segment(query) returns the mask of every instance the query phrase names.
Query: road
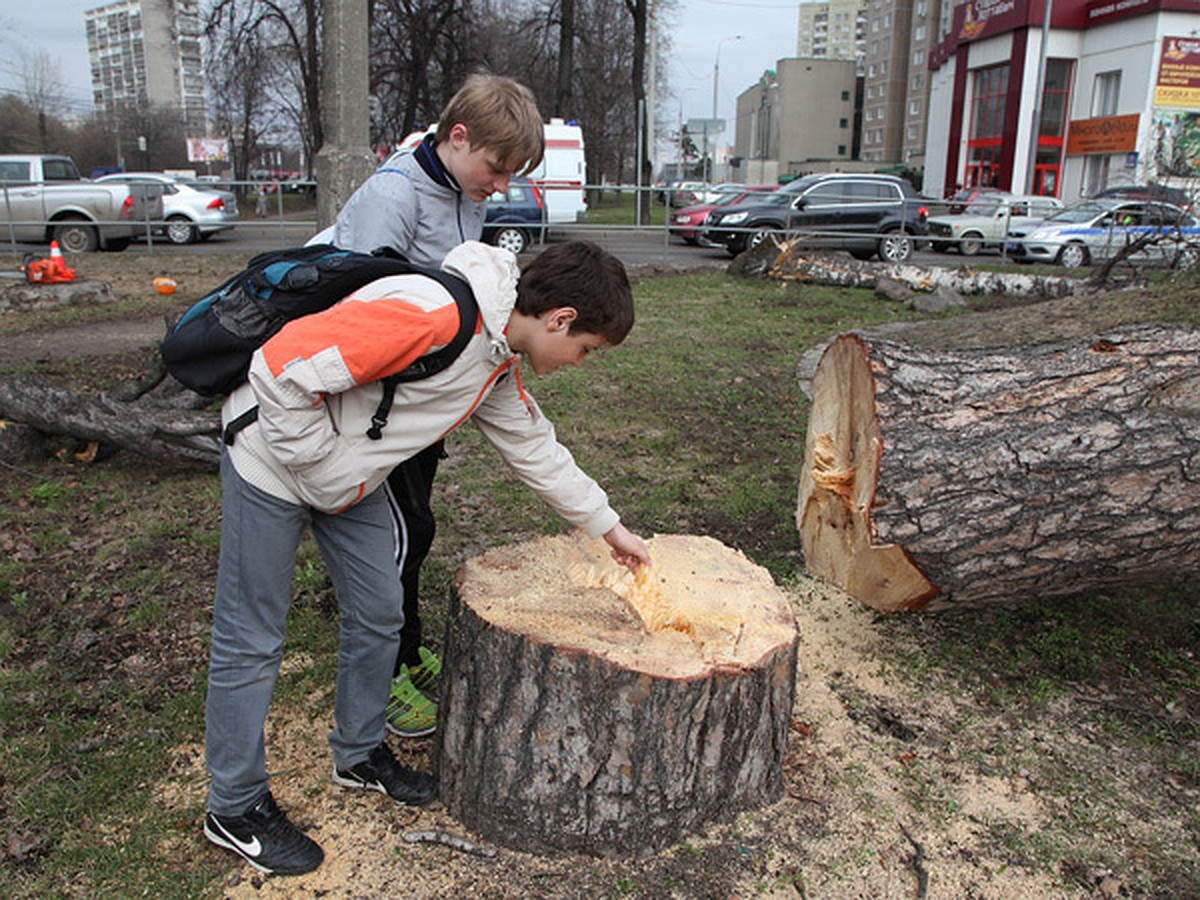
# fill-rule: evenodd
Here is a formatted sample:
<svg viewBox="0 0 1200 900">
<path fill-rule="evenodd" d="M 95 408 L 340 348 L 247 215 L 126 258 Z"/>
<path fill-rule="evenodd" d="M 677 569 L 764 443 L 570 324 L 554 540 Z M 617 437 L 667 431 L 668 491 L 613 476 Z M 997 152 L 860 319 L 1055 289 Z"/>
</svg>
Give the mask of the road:
<svg viewBox="0 0 1200 900">
<path fill-rule="evenodd" d="M 731 258 L 725 251 L 686 245 L 676 238 L 668 238 L 661 228 L 640 230 L 612 227 L 571 226 L 554 233 L 554 240 L 561 235 L 593 240 L 614 254 L 628 266 L 660 266 L 677 269 L 724 267 Z M 172 245 L 160 239 L 151 244 L 140 242 L 132 245 L 124 252 L 132 254 L 150 254 L 163 252 L 207 254 L 259 252 L 302 244 L 316 231 L 315 221 L 305 218 L 242 221 L 234 230 L 219 233 L 207 240 L 191 245 Z M 912 261 L 924 265 L 958 265 L 964 260 L 956 254 L 937 254 L 921 250 L 914 254 Z M 45 255 L 46 246 L 18 244 L 18 251 Z M 1001 261 L 997 254 L 985 254 L 977 259 L 993 263 Z M 535 244 L 531 249 L 535 253 L 539 246 Z"/>
</svg>

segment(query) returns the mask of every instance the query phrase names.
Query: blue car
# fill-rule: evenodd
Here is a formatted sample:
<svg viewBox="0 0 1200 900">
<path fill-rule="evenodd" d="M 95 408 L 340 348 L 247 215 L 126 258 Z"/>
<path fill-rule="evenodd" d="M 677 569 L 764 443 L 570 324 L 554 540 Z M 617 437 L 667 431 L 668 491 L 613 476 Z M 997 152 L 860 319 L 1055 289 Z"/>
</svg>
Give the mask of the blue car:
<svg viewBox="0 0 1200 900">
<path fill-rule="evenodd" d="M 541 240 L 543 231 L 545 215 L 543 199 L 539 190 L 527 178 L 518 176 L 511 179 L 507 191 L 492 194 L 488 201 L 483 236 L 484 241 L 517 254 L 523 252 L 533 240 Z"/>
</svg>

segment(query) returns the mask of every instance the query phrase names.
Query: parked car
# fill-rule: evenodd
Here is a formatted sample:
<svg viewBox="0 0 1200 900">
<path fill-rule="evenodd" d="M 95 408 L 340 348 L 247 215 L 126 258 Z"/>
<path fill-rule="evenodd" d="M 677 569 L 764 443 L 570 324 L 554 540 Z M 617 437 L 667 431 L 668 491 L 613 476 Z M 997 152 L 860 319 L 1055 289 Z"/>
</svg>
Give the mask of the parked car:
<svg viewBox="0 0 1200 900">
<path fill-rule="evenodd" d="M 701 244 L 724 246 L 734 256 L 774 235 L 803 238 L 810 246 L 845 249 L 861 260 L 877 255 L 886 262 L 903 262 L 913 254 L 914 239 L 927 235 L 928 199 L 920 196 L 908 181 L 889 175 L 836 173 L 811 175 L 794 180 L 774 193 L 712 210 L 700 235 Z"/>
<path fill-rule="evenodd" d="M 1099 198 L 1084 201 L 1062 210 L 1044 221 L 1025 227 L 1009 229 L 1006 250 L 1018 262 L 1055 262 L 1071 269 L 1110 259 L 1135 241 L 1148 235 L 1156 239 L 1131 255 L 1133 261 L 1164 263 L 1171 266 L 1190 267 L 1197 257 L 1200 246 L 1200 225 L 1195 218 L 1176 205 L 1147 201 L 1125 201 L 1114 198 Z"/>
<path fill-rule="evenodd" d="M 517 254 L 524 251 L 534 239 L 541 240 L 543 233 L 545 218 L 544 202 L 540 192 L 526 177 L 520 176 L 511 179 L 506 191 L 493 193 L 488 200 L 482 240 Z"/>
<path fill-rule="evenodd" d="M 997 188 L 978 185 L 958 190 L 948 201 L 948 214 L 959 214 L 965 211 L 966 207 L 988 194 L 1006 193 Z"/>
<path fill-rule="evenodd" d="M 1013 195 L 1005 193 L 989 193 L 980 196 L 959 215 L 934 216 L 927 220 L 932 248 L 939 253 L 955 248 L 964 256 L 976 256 L 982 249 L 1001 248 L 1010 228 L 1019 228 L 1044 219 L 1062 209 L 1064 205 L 1056 198 L 1037 195 Z"/>
<path fill-rule="evenodd" d="M 54 240 L 65 253 L 101 250 L 123 251 L 147 222 L 162 218 L 162 192 L 153 186 L 100 184 L 82 179 L 74 162 L 66 156 L 31 154 L 0 155 L 0 224 L 6 237 L 22 241 L 47 242 Z"/>
<path fill-rule="evenodd" d="M 187 244 L 209 238 L 218 232 L 235 227 L 239 219 L 236 195 L 231 192 L 184 182 L 162 173 L 144 172 L 123 172 L 104 176 L 96 180 L 100 183 L 149 184 L 160 186 L 163 193 L 162 224 L 155 230 L 165 235 L 172 244 Z"/>
<path fill-rule="evenodd" d="M 1184 209 L 1190 209 L 1193 204 L 1193 199 L 1185 190 L 1156 183 L 1147 184 L 1132 184 L 1111 186 L 1097 193 L 1094 198 L 1116 198 L 1130 200 L 1151 200 L 1169 203 Z"/>
<path fill-rule="evenodd" d="M 735 189 L 717 192 L 714 201 L 704 202 L 682 208 L 672 215 L 670 229 L 672 233 L 680 236 L 685 243 L 694 244 L 698 242 L 699 231 L 709 213 L 715 208 L 727 206 L 744 200 L 756 193 L 767 193 L 776 189 L 771 185 L 761 185 L 755 186 L 737 185 Z"/>
<path fill-rule="evenodd" d="M 668 186 L 667 193 L 668 205 L 674 208 L 681 208 L 701 202 L 700 195 L 706 184 L 701 181 L 678 181 Z"/>
</svg>

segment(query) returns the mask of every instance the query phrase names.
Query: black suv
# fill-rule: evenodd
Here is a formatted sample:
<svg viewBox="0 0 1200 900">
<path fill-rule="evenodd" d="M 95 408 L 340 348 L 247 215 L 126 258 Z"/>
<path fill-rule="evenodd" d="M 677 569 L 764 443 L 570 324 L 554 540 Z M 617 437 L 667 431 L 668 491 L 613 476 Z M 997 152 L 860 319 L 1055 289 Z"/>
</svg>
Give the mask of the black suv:
<svg viewBox="0 0 1200 900">
<path fill-rule="evenodd" d="M 724 246 L 733 256 L 773 235 L 785 238 L 802 237 L 806 245 L 843 249 L 864 260 L 876 255 L 886 262 L 904 262 L 913 252 L 913 238 L 927 235 L 928 200 L 919 195 L 910 183 L 894 176 L 837 173 L 810 175 L 796 180 L 774 193 L 713 210 L 705 221 L 700 243 Z"/>
</svg>

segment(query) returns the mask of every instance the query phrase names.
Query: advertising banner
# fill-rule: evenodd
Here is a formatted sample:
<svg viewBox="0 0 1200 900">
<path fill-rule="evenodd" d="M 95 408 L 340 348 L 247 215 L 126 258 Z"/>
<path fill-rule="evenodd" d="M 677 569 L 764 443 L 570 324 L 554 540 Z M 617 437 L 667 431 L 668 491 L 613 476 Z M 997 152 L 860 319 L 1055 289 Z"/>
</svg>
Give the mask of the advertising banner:
<svg viewBox="0 0 1200 900">
<path fill-rule="evenodd" d="M 227 161 L 229 154 L 229 143 L 228 139 L 208 138 L 187 138 L 187 158 L 189 162 L 199 162 L 206 163 Z"/>
<path fill-rule="evenodd" d="M 1169 177 L 1200 178 L 1200 111 L 1156 110 L 1152 116 L 1150 153 L 1154 170 L 1153 180 L 1164 180 Z"/>
<path fill-rule="evenodd" d="M 1200 39 L 1185 37 L 1165 37 L 1161 48 L 1158 75 L 1155 88 L 1154 103 L 1155 107 L 1169 107 L 1191 109 L 1200 109 Z"/>
</svg>

